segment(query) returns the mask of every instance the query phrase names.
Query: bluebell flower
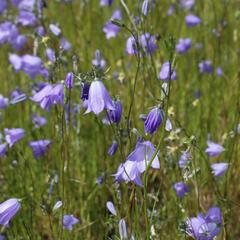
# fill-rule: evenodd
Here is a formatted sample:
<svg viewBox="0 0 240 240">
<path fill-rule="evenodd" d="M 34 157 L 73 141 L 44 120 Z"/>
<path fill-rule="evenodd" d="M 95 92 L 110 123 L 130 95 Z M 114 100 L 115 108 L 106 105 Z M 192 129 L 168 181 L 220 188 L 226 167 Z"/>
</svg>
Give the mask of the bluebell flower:
<svg viewBox="0 0 240 240">
<path fill-rule="evenodd" d="M 192 14 L 188 14 L 185 18 L 185 21 L 188 27 L 193 27 L 201 23 L 201 19 L 197 16 Z"/>
<path fill-rule="evenodd" d="M 73 88 L 74 84 L 74 74 L 71 72 L 69 72 L 66 77 L 65 82 L 66 87 L 69 89 Z"/>
<path fill-rule="evenodd" d="M 21 10 L 23 11 L 20 11 L 18 18 L 18 23 L 19 23 L 24 26 L 34 26 L 36 24 L 37 20 L 37 19 L 34 13 L 27 11 Z"/>
<path fill-rule="evenodd" d="M 61 30 L 58 26 L 54 24 L 50 24 L 49 27 L 50 31 L 56 36 L 60 36 L 61 32 Z"/>
<path fill-rule="evenodd" d="M 228 163 L 212 163 L 211 166 L 212 172 L 216 178 L 217 177 L 221 176 L 227 171 L 228 167 Z"/>
<path fill-rule="evenodd" d="M 159 74 L 159 79 L 162 80 L 169 80 L 169 78 L 172 80 L 176 80 L 176 73 L 175 69 L 171 69 L 171 79 L 170 76 L 170 72 L 169 74 L 170 68 L 170 63 L 168 62 L 164 62 L 162 66 Z"/>
<path fill-rule="evenodd" d="M 177 52 L 183 54 L 181 53 L 186 53 L 191 47 L 191 42 L 192 42 L 190 38 L 180 38 L 177 45 L 176 46 L 176 50 Z"/>
<path fill-rule="evenodd" d="M 36 29 L 36 34 L 37 32 L 38 36 L 43 37 L 46 35 L 46 32 L 44 27 L 42 26 L 38 26 Z"/>
<path fill-rule="evenodd" d="M 32 123 L 34 124 L 34 128 L 40 128 L 40 127 L 45 125 L 47 122 L 46 118 L 43 117 L 36 114 L 33 114 L 32 117 Z"/>
<path fill-rule="evenodd" d="M 174 184 L 173 187 L 176 193 L 179 198 L 183 198 L 185 195 L 189 190 L 185 183 L 181 182 L 178 182 Z"/>
<path fill-rule="evenodd" d="M 48 150 L 51 143 L 51 141 L 49 140 L 40 140 L 36 141 L 30 141 L 29 144 L 29 148 L 30 146 L 33 152 L 34 157 L 37 159 L 38 159 L 44 155 L 46 154 L 47 150 Z"/>
<path fill-rule="evenodd" d="M 144 0 L 142 6 L 142 14 L 145 16 L 147 16 L 149 11 L 149 0 Z"/>
<path fill-rule="evenodd" d="M 95 53 L 95 59 L 92 60 L 92 64 L 95 66 L 101 68 L 99 69 L 104 69 L 106 64 L 106 61 L 102 58 L 100 50 L 96 50 Z"/>
<path fill-rule="evenodd" d="M 175 7 L 172 3 L 168 9 L 167 14 L 167 16 L 172 16 L 175 10 Z"/>
<path fill-rule="evenodd" d="M 7 145 L 6 143 L 2 143 L 1 145 L 0 143 L 0 157 L 4 157 L 6 155 Z"/>
<path fill-rule="evenodd" d="M 113 101 L 114 110 L 108 110 L 108 115 L 110 122 L 118 124 L 120 122 L 122 114 L 122 105 L 121 101 L 117 100 L 115 101 Z"/>
<path fill-rule="evenodd" d="M 111 214 L 117 216 L 117 215 L 114 205 L 111 201 L 108 201 L 106 204 L 107 208 Z"/>
<path fill-rule="evenodd" d="M 104 25 L 103 30 L 104 34 L 105 33 L 107 39 L 109 39 L 113 37 L 116 37 L 119 31 L 120 31 L 120 27 L 115 24 L 114 24 L 110 21 L 109 21 Z M 120 9 L 116 9 L 113 13 L 111 19 L 112 20 L 121 20 L 122 18 L 122 14 Z"/>
<path fill-rule="evenodd" d="M 22 50 L 26 44 L 27 40 L 27 37 L 24 35 L 19 35 L 17 36 L 11 40 L 11 44 L 14 49 L 18 50 Z"/>
<path fill-rule="evenodd" d="M 172 131 L 172 124 L 169 118 L 167 118 L 165 128 L 165 130 L 169 132 Z"/>
<path fill-rule="evenodd" d="M 221 67 L 217 67 L 216 72 L 219 77 L 221 77 L 223 74 L 222 68 Z"/>
<path fill-rule="evenodd" d="M 119 230 L 120 240 L 127 240 L 128 238 L 126 223 L 124 219 L 120 219 L 119 224 Z"/>
<path fill-rule="evenodd" d="M 0 44 L 3 44 L 8 42 L 10 43 L 15 40 L 16 36 L 20 35 L 19 34 L 18 27 L 17 29 L 16 25 L 11 22 L 7 21 L 0 24 Z"/>
<path fill-rule="evenodd" d="M 25 10 L 30 12 L 34 10 L 34 5 L 35 7 L 36 0 L 12 0 L 13 5 L 14 5 L 20 10 Z"/>
<path fill-rule="evenodd" d="M 6 109 L 9 104 L 9 102 L 8 98 L 6 98 L 0 94 L 0 110 Z"/>
<path fill-rule="evenodd" d="M 84 82 L 83 87 L 82 85 L 81 98 L 83 100 L 88 100 L 89 92 L 89 90 L 90 86 L 88 82 Z"/>
<path fill-rule="evenodd" d="M 208 155 L 210 157 L 216 157 L 218 156 L 225 150 L 221 145 L 208 140 L 207 143 L 208 146 L 205 151 Z"/>
<path fill-rule="evenodd" d="M 146 120 L 144 122 L 144 128 L 145 134 L 152 134 L 156 132 L 158 128 L 161 124 L 163 120 L 163 110 L 158 107 L 153 107 L 147 116 Z"/>
<path fill-rule="evenodd" d="M 101 80 L 94 80 L 91 84 L 91 85 L 89 89 L 88 103 L 87 101 L 88 107 L 86 113 L 93 112 L 97 115 L 99 115 L 104 109 L 111 110 L 115 110 L 112 100 L 106 88 L 102 82 Z"/>
<path fill-rule="evenodd" d="M 213 70 L 212 63 L 210 60 L 207 60 L 200 62 L 198 66 L 199 66 L 199 71 L 202 73 L 212 73 Z"/>
<path fill-rule="evenodd" d="M 0 225 L 7 226 L 9 226 L 8 225 L 10 221 L 16 214 L 19 210 L 21 206 L 18 200 L 13 198 L 11 199 L 9 199 L 4 202 L 0 204 Z"/>
<path fill-rule="evenodd" d="M 115 176 L 115 180 L 119 182 L 122 181 L 128 182 L 130 181 L 134 182 L 137 186 L 142 186 L 141 175 L 146 169 L 146 166 L 149 164 L 152 157 L 156 150 L 152 143 L 150 141 L 146 141 L 144 142 L 138 142 L 136 146 L 134 151 L 127 157 L 126 162 L 122 164 L 119 166 L 117 172 L 112 176 Z M 156 169 L 160 168 L 160 162 L 159 164 L 158 153 L 153 160 L 151 164 L 151 167 Z"/>
<path fill-rule="evenodd" d="M 222 218 L 220 209 L 217 207 L 212 207 L 214 208 L 210 208 L 205 216 L 199 213 L 197 217 L 195 217 L 191 218 L 186 221 L 187 228 L 186 230 L 187 234 L 194 238 L 196 240 L 212 240 L 220 233 L 222 224 Z"/>
<path fill-rule="evenodd" d="M 45 53 L 48 59 L 51 63 L 54 63 L 56 60 L 55 51 L 51 48 L 47 48 L 45 51 Z"/>
<path fill-rule="evenodd" d="M 15 128 L 11 129 L 5 128 L 4 131 L 5 135 L 5 139 L 8 144 L 9 144 L 10 148 L 17 142 L 22 139 L 25 135 L 25 130 L 21 128 Z"/>
<path fill-rule="evenodd" d="M 195 4 L 195 0 L 180 0 L 180 6 L 184 9 L 191 9 Z"/>
<path fill-rule="evenodd" d="M 113 1 L 114 0 L 100 0 L 100 5 L 103 6 L 111 6 Z"/>
<path fill-rule="evenodd" d="M 80 220 L 76 218 L 72 215 L 64 215 L 63 218 L 63 228 L 68 230 L 71 231 L 73 227 L 73 225 L 77 224 L 79 221 Z"/>
<path fill-rule="evenodd" d="M 185 168 L 190 157 L 190 153 L 188 151 L 184 151 L 181 155 L 178 163 L 180 169 L 181 168 Z"/>
<path fill-rule="evenodd" d="M 113 156 L 116 152 L 118 148 L 118 143 L 115 141 L 113 141 L 112 144 L 108 150 L 108 154 L 109 156 Z"/>
<path fill-rule="evenodd" d="M 7 0 L 1 0 L 0 3 L 0 14 L 2 14 L 7 8 L 8 3 Z"/>
<path fill-rule="evenodd" d="M 61 38 L 60 43 L 60 47 L 65 51 L 69 51 L 72 47 L 71 43 L 65 38 Z"/>
</svg>

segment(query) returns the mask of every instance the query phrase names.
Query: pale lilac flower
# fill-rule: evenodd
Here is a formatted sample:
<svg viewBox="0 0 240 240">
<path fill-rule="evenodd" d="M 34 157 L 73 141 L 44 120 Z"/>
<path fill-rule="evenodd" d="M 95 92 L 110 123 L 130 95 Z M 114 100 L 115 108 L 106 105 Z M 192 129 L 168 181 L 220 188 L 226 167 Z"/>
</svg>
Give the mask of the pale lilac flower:
<svg viewBox="0 0 240 240">
<path fill-rule="evenodd" d="M 92 64 L 95 66 L 101 68 L 99 69 L 104 69 L 106 64 L 106 61 L 102 58 L 100 50 L 96 50 L 95 53 L 95 59 L 92 60 Z"/>
<path fill-rule="evenodd" d="M 101 80 L 94 80 L 91 84 L 90 89 L 89 87 L 88 106 L 86 113 L 93 112 L 97 115 L 99 115 L 104 109 L 111 110 L 115 110 L 112 100 L 106 88 L 102 82 Z"/>
<path fill-rule="evenodd" d="M 2 143 L 1 145 L 0 143 L 0 157 L 4 157 L 6 154 L 7 144 L 6 143 Z"/>
<path fill-rule="evenodd" d="M 216 71 L 217 74 L 220 78 L 223 74 L 223 72 L 221 67 L 218 67 Z"/>
<path fill-rule="evenodd" d="M 108 209 L 111 214 L 117 216 L 117 215 L 114 205 L 111 201 L 108 201 L 106 204 L 107 209 Z"/>
<path fill-rule="evenodd" d="M 120 181 L 125 180 L 123 181 L 127 182 L 131 181 L 140 186 L 142 186 L 141 178 L 140 178 L 142 173 L 146 170 L 147 165 L 149 164 L 152 157 L 156 150 L 153 144 L 149 141 L 144 141 L 146 142 L 139 142 L 137 143 L 134 151 L 127 157 L 126 162 L 120 165 L 117 171 L 113 176 L 115 176 L 116 181 Z M 154 158 L 151 164 L 151 167 L 156 169 L 160 168 L 160 162 L 159 164 L 158 153 Z"/>
<path fill-rule="evenodd" d="M 165 130 L 169 132 L 172 131 L 172 124 L 169 118 L 167 118 L 165 128 Z"/>
<path fill-rule="evenodd" d="M 150 55 L 154 53 L 157 49 L 158 48 L 156 43 L 156 39 L 155 36 L 148 33 L 147 33 L 140 35 L 140 43 L 146 55 Z"/>
<path fill-rule="evenodd" d="M 5 135 L 5 139 L 8 144 L 9 144 L 10 148 L 17 142 L 22 139 L 25 135 L 25 130 L 21 128 L 17 128 L 9 129 L 5 128 L 4 131 Z"/>
<path fill-rule="evenodd" d="M 115 141 L 113 141 L 112 144 L 108 150 L 108 154 L 109 156 L 113 156 L 116 152 L 118 148 L 118 143 Z"/>
<path fill-rule="evenodd" d="M 8 200 L 0 204 L 0 225 L 7 226 L 8 226 L 9 222 L 16 214 L 19 210 L 21 206 L 18 200 L 13 198 Z"/>
<path fill-rule="evenodd" d="M 199 71 L 202 73 L 212 73 L 213 70 L 212 63 L 210 60 L 207 60 L 200 62 L 198 66 L 199 66 Z"/>
<path fill-rule="evenodd" d="M 145 16 L 147 16 L 149 11 L 149 0 L 144 0 L 142 6 L 142 14 Z"/>
<path fill-rule="evenodd" d="M 131 36 L 127 39 L 126 46 L 126 53 L 130 55 L 135 55 L 137 52 L 137 45 L 135 40 L 133 36 Z"/>
<path fill-rule="evenodd" d="M 186 23 L 188 27 L 193 27 L 201 23 L 201 19 L 199 17 L 192 14 L 190 14 L 186 16 L 185 19 Z"/>
<path fill-rule="evenodd" d="M 19 34 L 18 27 L 17 29 L 16 25 L 11 22 L 7 21 L 0 24 L 0 44 L 3 44 L 8 42 L 11 43 L 14 39 L 15 41 L 16 36 L 20 35 Z"/>
<path fill-rule="evenodd" d="M 181 168 L 185 168 L 189 159 L 190 159 L 190 153 L 188 151 L 184 151 L 181 155 L 178 163 L 180 169 Z"/>
<path fill-rule="evenodd" d="M 45 125 L 47 122 L 46 118 L 40 116 L 36 114 L 33 114 L 32 117 L 32 123 L 34 124 L 34 128 L 40 128 L 40 127 Z"/>
<path fill-rule="evenodd" d="M 79 221 L 80 220 L 76 218 L 72 215 L 64 215 L 63 218 L 63 228 L 68 230 L 71 231 L 73 227 L 73 225 L 78 223 Z"/>
<path fill-rule="evenodd" d="M 0 14 L 2 14 L 7 8 L 8 3 L 7 0 L 1 0 L 0 3 Z"/>
<path fill-rule="evenodd" d="M 38 159 L 44 155 L 45 155 L 50 146 L 51 142 L 50 140 L 40 140 L 36 141 L 30 141 L 29 144 L 29 148 L 30 146 L 33 152 L 34 157 L 37 159 Z"/>
<path fill-rule="evenodd" d="M 9 104 L 9 102 L 8 98 L 6 98 L 0 94 L 0 110 L 6 109 Z"/>
<path fill-rule="evenodd" d="M 205 216 L 199 213 L 197 217 L 195 217 L 191 218 L 186 221 L 187 228 L 186 230 L 188 235 L 192 237 L 197 240 L 212 240 L 220 233 L 222 222 L 222 218 L 220 209 L 217 207 L 212 207 L 214 208 L 210 208 Z"/>
<path fill-rule="evenodd" d="M 213 163 L 212 165 L 211 163 L 212 174 L 213 172 L 214 176 L 218 177 L 221 176 L 227 171 L 228 167 L 228 163 Z"/>
<path fill-rule="evenodd" d="M 113 1 L 114 0 L 100 0 L 100 5 L 103 6 L 111 6 Z"/>
<path fill-rule="evenodd" d="M 117 124 L 120 122 L 122 114 L 122 105 L 121 101 L 117 100 L 115 101 L 113 101 L 114 110 L 108 110 L 108 113 L 109 121 Z"/>
<path fill-rule="evenodd" d="M 74 75 L 72 72 L 69 72 L 66 77 L 65 82 L 66 87 L 69 89 L 73 88 L 74 82 L 73 83 Z"/>
<path fill-rule="evenodd" d="M 53 209 L 53 211 L 55 211 L 60 208 L 63 204 L 62 201 L 57 201 L 54 206 Z"/>
<path fill-rule="evenodd" d="M 191 47 L 191 39 L 189 38 L 180 38 L 177 45 L 176 46 L 176 50 L 177 52 L 183 54 L 181 53 L 186 53 Z"/>
<path fill-rule="evenodd" d="M 221 145 L 208 140 L 207 143 L 208 146 L 205 151 L 208 155 L 210 157 L 216 157 L 218 156 L 225 150 Z"/>
<path fill-rule="evenodd" d="M 34 10 L 34 6 L 36 2 L 36 0 L 12 0 L 12 2 L 19 10 L 23 10 L 30 11 L 30 12 Z"/>
<path fill-rule="evenodd" d="M 44 27 L 42 26 L 40 26 L 36 28 L 36 33 L 39 34 L 37 35 L 41 37 L 45 36 L 46 32 Z"/>
<path fill-rule="evenodd" d="M 25 45 L 27 41 L 27 37 L 24 35 L 20 35 L 16 36 L 16 38 L 13 38 L 11 42 L 12 47 L 17 50 L 22 50 Z"/>
<path fill-rule="evenodd" d="M 195 0 L 180 0 L 180 4 L 182 8 L 187 9 L 188 9 L 192 8 L 195 4 Z"/>
<path fill-rule="evenodd" d="M 169 16 L 173 15 L 173 14 L 175 10 L 175 6 L 172 4 L 171 4 L 167 12 L 167 16 Z"/>
<path fill-rule="evenodd" d="M 50 24 L 49 27 L 49 28 L 51 31 L 55 36 L 59 36 L 61 34 L 61 30 L 58 26 L 54 24 Z"/>
<path fill-rule="evenodd" d="M 21 11 L 20 12 L 18 18 L 18 23 L 19 23 L 24 26 L 34 26 L 36 24 L 37 20 L 37 19 L 34 13 L 27 11 L 23 11 L 25 10 Z"/>
<path fill-rule="evenodd" d="M 145 134 L 154 134 L 157 130 L 158 128 L 161 124 L 163 120 L 163 110 L 157 107 L 155 107 L 151 109 L 151 110 L 148 114 L 146 120 L 144 122 L 144 128 Z"/>
<path fill-rule="evenodd" d="M 127 240 L 128 238 L 126 223 L 124 219 L 121 219 L 119 222 L 119 230 L 120 240 Z"/>
<path fill-rule="evenodd" d="M 60 42 L 60 46 L 63 50 L 68 51 L 72 48 L 72 47 L 71 43 L 65 38 L 61 38 Z"/>
<path fill-rule="evenodd" d="M 179 198 L 183 198 L 185 195 L 189 190 L 185 183 L 181 182 L 178 182 L 174 184 L 173 187 L 176 193 Z"/>
<path fill-rule="evenodd" d="M 164 62 L 162 66 L 159 74 L 159 79 L 162 80 L 169 80 L 169 78 L 172 80 L 176 80 L 176 73 L 175 69 L 172 69 L 171 67 L 171 78 L 170 76 L 170 72 L 169 74 L 170 68 L 170 63 L 168 62 Z"/>
<path fill-rule="evenodd" d="M 51 48 L 47 48 L 45 51 L 45 53 L 48 59 L 51 63 L 54 63 L 56 60 L 55 51 Z"/>
</svg>

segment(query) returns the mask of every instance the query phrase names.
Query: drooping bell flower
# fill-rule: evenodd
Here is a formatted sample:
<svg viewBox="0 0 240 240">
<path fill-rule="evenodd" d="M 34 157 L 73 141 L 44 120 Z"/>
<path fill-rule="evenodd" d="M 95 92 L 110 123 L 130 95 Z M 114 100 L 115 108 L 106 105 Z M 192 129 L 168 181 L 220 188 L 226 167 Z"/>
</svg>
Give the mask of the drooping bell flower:
<svg viewBox="0 0 240 240">
<path fill-rule="evenodd" d="M 63 84 L 59 84 L 53 85 L 48 84 L 42 89 L 38 92 L 32 97 L 31 96 L 31 100 L 40 104 L 41 108 L 46 109 L 44 110 L 50 111 L 51 106 L 53 105 L 60 104 L 63 106 L 64 104 L 64 88 Z"/>
<path fill-rule="evenodd" d="M 84 82 L 83 87 L 82 85 L 81 98 L 84 102 L 84 100 L 88 100 L 89 92 L 89 90 L 90 86 L 88 82 Z"/>
<path fill-rule="evenodd" d="M 169 132 L 172 131 L 173 127 L 172 129 L 172 124 L 169 118 L 167 118 L 165 128 L 165 130 Z"/>
<path fill-rule="evenodd" d="M 24 35 L 20 35 L 16 36 L 16 38 L 12 39 L 11 44 L 14 49 L 18 50 L 22 50 L 24 47 L 27 41 L 27 37 Z"/>
<path fill-rule="evenodd" d="M 192 14 L 190 14 L 185 17 L 185 21 L 188 27 L 193 27 L 201 23 L 201 19 L 199 17 Z"/>
<path fill-rule="evenodd" d="M 176 80 L 176 73 L 175 69 L 172 69 L 171 67 L 171 78 L 170 76 L 170 72 L 169 74 L 170 68 L 170 63 L 168 62 L 167 62 L 163 63 L 163 64 L 160 71 L 159 78 L 161 80 L 167 80 L 171 79 L 172 80 Z"/>
<path fill-rule="evenodd" d="M 198 214 L 198 216 L 197 217 L 189 218 L 186 222 L 187 229 L 186 230 L 187 234 L 192 237 L 196 240 L 212 240 L 220 233 L 222 224 L 222 218 L 220 209 L 217 207 L 212 207 L 214 208 L 210 208 L 205 216 L 202 214 Z"/>
<path fill-rule="evenodd" d="M 108 150 L 108 154 L 109 156 L 113 156 L 116 152 L 118 148 L 118 143 L 115 141 L 113 141 L 112 144 Z"/>
<path fill-rule="evenodd" d="M 55 52 L 52 48 L 47 48 L 45 51 L 45 53 L 48 59 L 51 63 L 55 63 L 56 59 Z"/>
<path fill-rule="evenodd" d="M 221 145 L 208 140 L 207 143 L 208 146 L 205 151 L 208 155 L 210 157 L 216 157 L 218 156 L 225 150 Z"/>
<path fill-rule="evenodd" d="M 142 9 L 140 10 L 142 10 L 142 14 L 145 16 L 147 16 L 149 11 L 149 0 L 144 0 L 142 5 Z"/>
<path fill-rule="evenodd" d="M 176 51 L 181 54 L 186 53 L 191 47 L 191 39 L 189 38 L 180 38 L 177 45 L 176 46 Z"/>
<path fill-rule="evenodd" d="M 175 11 L 175 7 L 172 3 L 168 9 L 167 14 L 167 16 L 172 16 Z"/>
<path fill-rule="evenodd" d="M 18 23 L 19 23 L 23 26 L 34 26 L 36 24 L 37 20 L 37 19 L 34 13 L 27 11 L 23 11 L 25 10 L 21 11 L 20 12 L 18 18 Z"/>
<path fill-rule="evenodd" d="M 113 37 L 116 37 L 120 30 L 120 27 L 115 24 L 112 23 L 111 20 L 121 20 L 122 18 L 122 14 L 120 9 L 116 9 L 113 13 L 110 21 L 109 21 L 105 24 L 103 28 L 103 32 L 104 32 L 107 39 L 109 39 Z"/>
<path fill-rule="evenodd" d="M 129 55 L 133 55 L 137 54 L 137 45 L 135 40 L 133 36 L 131 36 L 127 39 L 126 46 L 126 53 Z"/>
<path fill-rule="evenodd" d="M 120 122 L 122 114 L 122 105 L 121 101 L 117 100 L 115 101 L 113 101 L 114 110 L 108 110 L 108 116 L 110 119 L 109 118 L 110 122 L 112 122 L 118 124 Z"/>
<path fill-rule="evenodd" d="M 86 113 L 93 112 L 97 115 L 99 115 L 104 109 L 109 110 L 115 110 L 112 100 L 106 88 L 102 82 L 102 81 L 97 79 L 92 82 L 90 87 L 89 90 L 88 103 L 88 107 Z"/>
<path fill-rule="evenodd" d="M 7 4 L 8 6 L 7 0 L 1 0 L 0 3 L 0 14 L 2 14 L 7 8 Z"/>
<path fill-rule="evenodd" d="M 36 114 L 33 114 L 32 117 L 32 123 L 34 124 L 34 128 L 40 128 L 40 127 L 45 125 L 47 122 L 46 118 L 43 117 Z"/>
<path fill-rule="evenodd" d="M 48 150 L 51 143 L 51 141 L 49 140 L 40 140 L 36 141 L 30 141 L 29 144 L 29 148 L 30 146 L 33 152 L 34 157 L 37 159 L 38 159 L 44 155 L 46 154 L 47 150 Z"/>
<path fill-rule="evenodd" d="M 126 162 L 120 165 L 117 171 L 113 176 L 115 176 L 115 180 L 121 182 L 119 181 L 123 181 L 127 182 L 131 181 L 138 185 L 138 186 L 142 186 L 141 175 L 146 169 L 146 167 L 150 162 L 156 150 L 153 144 L 149 141 L 144 141 L 146 142 L 138 142 L 136 146 L 134 151 L 127 157 Z M 159 164 L 158 153 L 153 160 L 151 164 L 151 167 L 156 169 L 160 168 L 160 162 Z"/>
<path fill-rule="evenodd" d="M 190 153 L 188 151 L 184 151 L 181 155 L 178 163 L 180 169 L 181 168 L 185 168 L 187 164 L 190 157 Z"/>
<path fill-rule="evenodd" d="M 157 48 L 156 40 L 155 36 L 148 33 L 147 33 L 140 35 L 140 43 L 143 49 L 145 54 L 147 55 L 151 55 L 152 54 L 156 51 L 158 47 Z"/>
<path fill-rule="evenodd" d="M 228 167 L 228 163 L 215 163 L 211 164 L 212 173 L 213 173 L 215 177 L 219 177 L 221 176 L 227 171 Z"/>
<path fill-rule="evenodd" d="M 37 33 L 39 37 L 44 37 L 46 34 L 45 28 L 42 26 L 40 26 L 36 28 L 36 33 Z"/>
<path fill-rule="evenodd" d="M 119 222 L 119 230 L 120 240 L 127 240 L 128 238 L 126 223 L 124 219 L 121 219 Z"/>
<path fill-rule="evenodd" d="M 34 10 L 34 5 L 35 7 L 36 0 L 12 0 L 13 5 L 19 9 L 20 10 L 25 10 L 30 12 Z"/>
<path fill-rule="evenodd" d="M 213 71 L 212 62 L 208 60 L 207 60 L 200 62 L 198 66 L 199 66 L 199 71 L 202 73 L 212 73 Z"/>
<path fill-rule="evenodd" d="M 173 187 L 176 193 L 179 198 L 183 198 L 185 195 L 189 190 L 185 183 L 181 182 L 178 182 L 174 184 Z"/>
<path fill-rule="evenodd" d="M 7 226 L 9 226 L 8 225 L 10 221 L 16 214 L 19 210 L 21 206 L 18 200 L 13 198 L 11 199 L 9 199 L 4 202 L 0 204 L 0 225 Z"/>
<path fill-rule="evenodd" d="M 74 74 L 71 72 L 69 72 L 66 77 L 65 82 L 65 86 L 69 89 L 73 88 L 74 82 Z"/>
<path fill-rule="evenodd" d="M 220 67 L 219 66 L 216 70 L 216 72 L 217 76 L 221 77 L 223 74 L 222 68 Z"/>
<path fill-rule="evenodd" d="M 0 94 L 0 110 L 6 109 L 9 103 L 9 102 L 8 98 L 6 98 Z"/>
<path fill-rule="evenodd" d="M 3 44 L 8 42 L 11 43 L 13 39 L 14 40 L 19 34 L 19 32 L 17 26 L 11 22 L 7 21 L 0 24 L 0 44 Z"/>
<path fill-rule="evenodd" d="M 157 130 L 158 128 L 161 124 L 163 120 L 163 110 L 157 107 L 154 107 L 148 114 L 146 120 L 144 122 L 144 128 L 145 134 L 154 134 Z"/>
<path fill-rule="evenodd" d="M 184 9 L 191 9 L 195 4 L 195 0 L 180 0 L 180 6 Z"/>
<path fill-rule="evenodd" d="M 71 43 L 65 38 L 61 38 L 60 43 L 60 47 L 65 51 L 69 51 L 72 47 Z"/>
<path fill-rule="evenodd" d="M 95 59 L 92 60 L 92 64 L 97 67 L 101 69 L 104 69 L 106 64 L 106 61 L 102 58 L 100 50 L 96 50 L 95 53 Z"/>
<path fill-rule="evenodd" d="M 100 0 L 100 6 L 111 6 L 113 1 L 114 0 Z"/>
<path fill-rule="evenodd" d="M 22 139 L 25 135 L 25 130 L 21 128 L 17 128 L 9 129 L 5 128 L 4 131 L 5 135 L 5 139 L 8 144 L 9 144 L 10 148 L 17 142 Z"/>
<path fill-rule="evenodd" d="M 77 224 L 79 221 L 80 220 L 76 218 L 72 215 L 64 215 L 63 218 L 63 228 L 67 230 L 71 231 L 73 227 L 73 225 Z"/>
<path fill-rule="evenodd" d="M 111 201 L 108 201 L 106 204 L 107 209 L 108 209 L 111 214 L 117 216 L 117 215 L 114 205 Z"/>
<path fill-rule="evenodd" d="M 1 145 L 0 143 L 0 157 L 4 157 L 6 154 L 7 144 L 6 143 L 2 143 Z"/>
<path fill-rule="evenodd" d="M 49 27 L 50 31 L 56 36 L 60 36 L 61 32 L 61 30 L 58 26 L 54 24 L 50 24 Z"/>
</svg>

